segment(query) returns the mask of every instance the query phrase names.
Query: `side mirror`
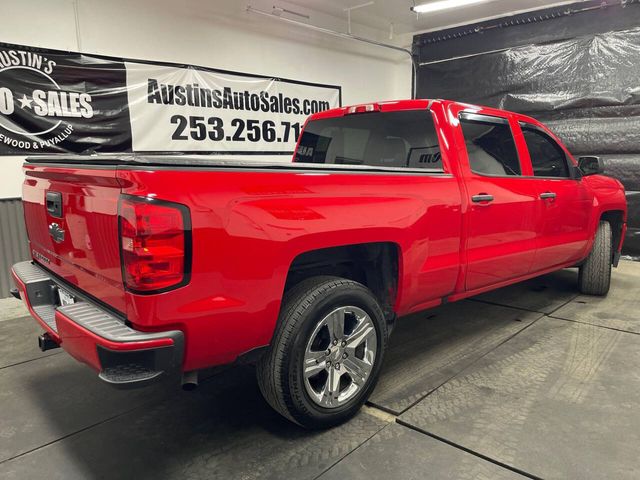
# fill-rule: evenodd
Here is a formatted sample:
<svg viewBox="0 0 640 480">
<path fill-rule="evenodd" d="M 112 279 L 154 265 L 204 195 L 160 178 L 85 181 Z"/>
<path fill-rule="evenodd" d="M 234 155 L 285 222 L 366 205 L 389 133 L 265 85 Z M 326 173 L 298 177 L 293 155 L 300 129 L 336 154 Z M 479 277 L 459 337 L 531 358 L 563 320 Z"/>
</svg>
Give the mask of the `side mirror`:
<svg viewBox="0 0 640 480">
<path fill-rule="evenodd" d="M 604 162 L 602 158 L 595 156 L 584 156 L 578 158 L 578 166 L 584 176 L 585 175 L 601 174 L 604 173 Z"/>
</svg>

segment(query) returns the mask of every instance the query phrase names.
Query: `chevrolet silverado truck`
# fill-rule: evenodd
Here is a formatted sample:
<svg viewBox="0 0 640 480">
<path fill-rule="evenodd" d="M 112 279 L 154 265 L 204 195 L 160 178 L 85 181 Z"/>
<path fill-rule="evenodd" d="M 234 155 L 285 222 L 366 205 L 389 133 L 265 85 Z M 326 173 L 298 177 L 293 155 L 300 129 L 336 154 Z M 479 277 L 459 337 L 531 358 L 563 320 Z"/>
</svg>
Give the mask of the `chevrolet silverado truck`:
<svg viewBox="0 0 640 480">
<path fill-rule="evenodd" d="M 291 162 L 229 161 L 194 155 L 55 156 L 28 159 L 24 166 L 23 204 L 32 260 L 14 265 L 15 296 L 21 297 L 44 333 L 38 338 L 42 349 L 59 347 L 95 370 L 101 380 L 120 387 L 142 386 L 169 374 L 194 384 L 198 370 L 236 362 L 255 362 L 259 386 L 268 403 L 285 417 L 307 428 L 334 426 L 354 415 L 372 392 L 380 372 L 389 335 L 396 318 L 567 267 L 578 267 L 578 288 L 583 294 L 607 295 L 612 267 L 617 265 L 626 227 L 626 206 L 623 186 L 616 180 L 602 175 L 603 167 L 598 157 L 574 158 L 553 133 L 531 117 L 499 110 L 441 100 L 409 100 L 350 106 L 315 114 L 306 121 Z"/>
</svg>

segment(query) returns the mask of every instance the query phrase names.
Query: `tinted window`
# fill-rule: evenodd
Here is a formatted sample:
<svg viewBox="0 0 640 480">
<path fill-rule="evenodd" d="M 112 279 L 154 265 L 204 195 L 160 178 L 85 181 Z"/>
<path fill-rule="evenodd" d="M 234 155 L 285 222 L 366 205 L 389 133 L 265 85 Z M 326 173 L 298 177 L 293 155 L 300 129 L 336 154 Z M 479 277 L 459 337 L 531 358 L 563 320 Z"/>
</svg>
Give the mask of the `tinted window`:
<svg viewBox="0 0 640 480">
<path fill-rule="evenodd" d="M 523 134 L 526 142 L 535 176 L 556 177 L 570 177 L 566 156 L 564 151 L 552 138 L 536 129 L 530 128 L 523 126 Z"/>
<path fill-rule="evenodd" d="M 473 115 L 473 117 L 463 115 L 460 119 L 470 164 L 472 171 L 480 174 L 505 176 L 516 175 L 521 175 L 521 169 L 515 144 L 511 130 L 507 121 L 496 118 Z"/>
<path fill-rule="evenodd" d="M 439 144 L 431 112 L 424 110 L 411 111 L 359 113 L 334 118 L 322 119 L 309 122 L 304 129 L 295 157 L 295 162 L 415 168 L 437 171 L 443 170 Z"/>
</svg>

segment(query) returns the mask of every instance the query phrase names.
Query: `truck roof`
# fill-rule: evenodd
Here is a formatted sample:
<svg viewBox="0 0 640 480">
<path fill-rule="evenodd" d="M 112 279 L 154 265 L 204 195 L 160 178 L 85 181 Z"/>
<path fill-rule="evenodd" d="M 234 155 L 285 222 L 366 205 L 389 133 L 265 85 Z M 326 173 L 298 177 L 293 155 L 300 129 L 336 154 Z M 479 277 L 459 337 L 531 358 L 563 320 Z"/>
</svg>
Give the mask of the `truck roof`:
<svg viewBox="0 0 640 480">
<path fill-rule="evenodd" d="M 519 120 L 526 121 L 533 124 L 544 127 L 544 125 L 534 118 L 517 112 L 474 104 L 450 100 L 440 99 L 406 99 L 402 100 L 397 100 L 373 102 L 344 106 L 328 110 L 311 115 L 307 121 L 343 116 L 352 113 L 356 113 L 373 111 L 388 112 L 395 111 L 431 108 L 435 104 L 441 104 L 445 107 L 452 105 L 457 105 L 470 110 L 482 111 L 487 114 L 496 113 L 507 113 L 516 115 Z"/>
<path fill-rule="evenodd" d="M 373 102 L 344 106 L 316 113 L 310 116 L 307 120 L 313 120 L 325 118 L 330 118 L 340 116 L 357 111 L 374 111 L 366 108 L 372 108 L 376 111 L 395 111 L 404 110 L 423 109 L 430 108 L 434 102 L 440 102 L 443 100 L 423 99 L 407 99 L 405 100 L 397 100 Z"/>
</svg>

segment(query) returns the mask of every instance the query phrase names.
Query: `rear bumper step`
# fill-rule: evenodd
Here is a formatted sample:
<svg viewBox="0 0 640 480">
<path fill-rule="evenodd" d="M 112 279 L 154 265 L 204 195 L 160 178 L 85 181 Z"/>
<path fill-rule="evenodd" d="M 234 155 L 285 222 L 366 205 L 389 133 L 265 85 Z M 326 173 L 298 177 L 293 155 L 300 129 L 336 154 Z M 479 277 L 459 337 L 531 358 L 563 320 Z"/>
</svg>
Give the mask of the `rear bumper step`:
<svg viewBox="0 0 640 480">
<path fill-rule="evenodd" d="M 154 381 L 167 374 L 180 372 L 183 358 L 184 340 L 182 331 L 171 331 L 147 333 L 135 330 L 126 325 L 122 319 L 78 294 L 76 303 L 63 306 L 58 305 L 57 292 L 58 286 L 75 294 L 73 289 L 54 278 L 45 270 L 32 262 L 27 261 L 14 264 L 12 271 L 19 295 L 25 303 L 31 314 L 45 330 L 46 349 L 54 348 L 56 343 L 78 360 L 88 364 L 98 372 L 101 379 L 115 386 L 124 387 L 140 386 Z"/>
</svg>

